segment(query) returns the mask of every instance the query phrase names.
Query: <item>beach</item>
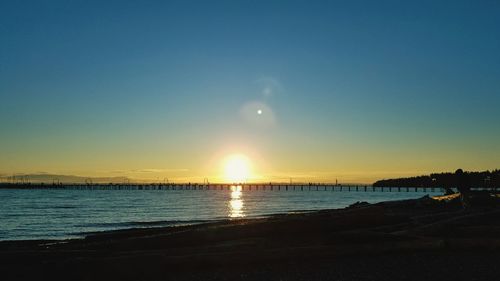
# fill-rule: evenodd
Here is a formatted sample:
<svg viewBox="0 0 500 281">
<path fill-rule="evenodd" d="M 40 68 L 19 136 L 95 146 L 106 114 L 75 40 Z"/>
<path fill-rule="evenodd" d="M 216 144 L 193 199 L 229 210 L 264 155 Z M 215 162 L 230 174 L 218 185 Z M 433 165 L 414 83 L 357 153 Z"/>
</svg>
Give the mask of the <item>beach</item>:
<svg viewBox="0 0 500 281">
<path fill-rule="evenodd" d="M 495 280 L 500 273 L 500 269 L 496 264 L 500 257 L 500 210 L 496 205 L 464 210 L 454 200 L 437 200 L 427 196 L 423 198 L 372 204 L 359 203 L 343 209 L 291 213 L 256 219 L 236 219 L 196 225 L 156 228 L 120 230 L 92 234 L 83 239 L 63 240 L 5 241 L 0 243 L 0 268 L 3 280 L 229 280 L 443 280 Z"/>
</svg>

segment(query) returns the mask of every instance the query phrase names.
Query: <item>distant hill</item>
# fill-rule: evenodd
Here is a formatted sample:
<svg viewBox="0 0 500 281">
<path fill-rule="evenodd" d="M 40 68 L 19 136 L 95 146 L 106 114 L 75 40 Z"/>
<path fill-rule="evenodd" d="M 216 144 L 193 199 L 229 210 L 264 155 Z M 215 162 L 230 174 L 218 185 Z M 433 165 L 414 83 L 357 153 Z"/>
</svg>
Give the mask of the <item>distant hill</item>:
<svg viewBox="0 0 500 281">
<path fill-rule="evenodd" d="M 401 178 L 380 180 L 374 183 L 373 186 L 378 187 L 451 187 L 456 187 L 456 181 L 455 174 L 450 172 L 445 173 L 433 174 L 414 177 Z M 493 170 L 495 171 L 471 172 L 465 172 L 468 182 L 471 187 L 500 187 L 500 170 Z"/>
<path fill-rule="evenodd" d="M 80 176 L 68 175 L 46 174 L 42 173 L 43 174 L 29 174 L 17 175 L 5 176 L 7 175 L 0 176 L 0 182 L 23 183 L 21 182 L 44 183 L 123 183 L 133 181 L 126 177 L 84 177 Z"/>
</svg>

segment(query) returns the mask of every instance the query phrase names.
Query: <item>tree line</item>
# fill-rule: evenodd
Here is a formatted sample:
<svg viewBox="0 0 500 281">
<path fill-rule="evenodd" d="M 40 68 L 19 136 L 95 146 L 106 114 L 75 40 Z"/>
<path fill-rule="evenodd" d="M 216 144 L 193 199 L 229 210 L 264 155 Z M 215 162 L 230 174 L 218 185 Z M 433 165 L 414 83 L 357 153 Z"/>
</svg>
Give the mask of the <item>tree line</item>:
<svg viewBox="0 0 500 281">
<path fill-rule="evenodd" d="M 446 172 L 444 173 L 435 173 L 433 174 L 420 176 L 403 178 L 389 179 L 380 180 L 374 183 L 373 186 L 378 187 L 432 187 L 453 188 L 457 186 L 457 179 L 454 173 Z M 467 183 L 471 187 L 484 187 L 488 188 L 495 187 L 500 187 L 500 170 L 497 169 L 493 171 L 471 172 L 464 172 Z"/>
</svg>

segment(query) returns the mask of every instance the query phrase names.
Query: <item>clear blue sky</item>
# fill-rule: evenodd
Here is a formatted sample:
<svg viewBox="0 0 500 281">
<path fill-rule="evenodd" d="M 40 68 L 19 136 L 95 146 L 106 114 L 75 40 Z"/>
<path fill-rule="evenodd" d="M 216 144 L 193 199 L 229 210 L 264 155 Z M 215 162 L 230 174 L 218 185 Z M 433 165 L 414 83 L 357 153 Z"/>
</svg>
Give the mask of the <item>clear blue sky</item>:
<svg viewBox="0 0 500 281">
<path fill-rule="evenodd" d="M 381 177 L 408 175 L 455 169 L 492 169 L 500 166 L 500 1 L 330 1 L 1 1 L 0 7 L 0 174 L 45 172 L 87 175 L 126 175 L 132 177 L 171 177 L 186 181 L 218 176 L 220 159 L 231 153 L 245 154 L 251 159 L 256 179 L 289 178 L 327 180 L 338 178 L 348 181 L 368 182 Z M 252 115 L 256 109 L 264 109 L 262 114 Z"/>
</svg>

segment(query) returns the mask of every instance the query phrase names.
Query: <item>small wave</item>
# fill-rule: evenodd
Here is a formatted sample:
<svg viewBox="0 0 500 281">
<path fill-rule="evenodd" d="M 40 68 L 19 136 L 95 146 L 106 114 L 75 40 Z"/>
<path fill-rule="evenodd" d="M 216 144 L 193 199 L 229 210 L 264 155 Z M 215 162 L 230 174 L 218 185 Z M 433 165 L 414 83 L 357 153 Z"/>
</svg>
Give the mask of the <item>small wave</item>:
<svg viewBox="0 0 500 281">
<path fill-rule="evenodd" d="M 60 209 L 73 209 L 80 208 L 80 206 L 70 205 L 63 205 L 59 206 L 54 206 L 51 208 Z"/>
<path fill-rule="evenodd" d="M 81 207 L 82 206 L 72 205 L 60 205 L 52 206 L 46 205 L 48 206 L 43 205 L 45 206 L 32 206 L 29 208 L 33 209 L 42 210 L 59 209 L 76 209 Z"/>
<path fill-rule="evenodd" d="M 82 227 L 103 228 L 111 228 L 142 227 L 165 226 L 171 225 L 188 224 L 194 224 L 205 223 L 213 220 L 164 220 L 162 221 L 140 221 L 120 222 L 98 223 L 92 223 L 76 225 L 76 227 Z"/>
</svg>

